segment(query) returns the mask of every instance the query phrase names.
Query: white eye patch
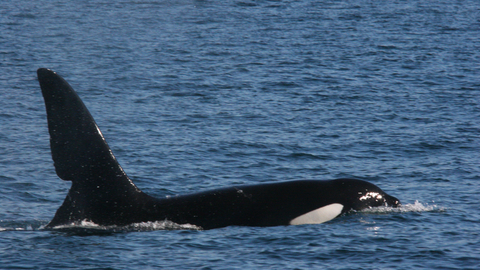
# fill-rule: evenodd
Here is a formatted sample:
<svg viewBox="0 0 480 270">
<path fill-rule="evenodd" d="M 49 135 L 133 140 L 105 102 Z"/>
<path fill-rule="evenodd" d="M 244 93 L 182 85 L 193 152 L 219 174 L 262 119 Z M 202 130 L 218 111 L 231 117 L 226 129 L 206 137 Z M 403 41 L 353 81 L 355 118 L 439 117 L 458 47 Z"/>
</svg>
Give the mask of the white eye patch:
<svg viewBox="0 0 480 270">
<path fill-rule="evenodd" d="M 324 223 L 335 218 L 341 213 L 344 206 L 342 204 L 334 203 L 317 209 L 309 212 L 298 217 L 297 217 L 290 221 L 290 225 L 314 224 Z"/>
</svg>

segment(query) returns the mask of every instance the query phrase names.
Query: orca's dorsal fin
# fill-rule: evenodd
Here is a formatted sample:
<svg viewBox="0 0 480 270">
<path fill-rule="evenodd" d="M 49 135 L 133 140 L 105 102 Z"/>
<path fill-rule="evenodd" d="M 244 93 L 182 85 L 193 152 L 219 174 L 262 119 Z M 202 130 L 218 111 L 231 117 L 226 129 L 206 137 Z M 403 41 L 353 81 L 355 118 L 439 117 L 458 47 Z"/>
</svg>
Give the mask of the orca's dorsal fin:
<svg viewBox="0 0 480 270">
<path fill-rule="evenodd" d="M 69 192 L 62 205 L 46 228 L 51 228 L 61 225 L 71 224 L 83 220 L 89 220 L 101 225 L 129 224 L 146 220 L 148 216 L 142 207 L 153 199 L 139 190 L 129 178 L 120 166 L 105 140 L 101 132 L 90 113 L 72 87 L 60 76 L 48 69 L 40 68 L 37 73 L 46 107 L 51 150 L 56 172 L 61 179 L 73 181 Z"/>
<path fill-rule="evenodd" d="M 50 143 L 52 155 L 57 175 L 64 180 L 70 180 L 74 182 L 84 182 L 107 181 L 124 182 L 124 187 L 130 185 L 135 189 L 137 188 L 130 180 L 117 161 L 109 147 L 96 123 L 86 107 L 71 86 L 60 76 L 51 70 L 44 68 L 40 68 L 37 72 L 40 85 L 45 102 L 50 136 Z"/>
</svg>

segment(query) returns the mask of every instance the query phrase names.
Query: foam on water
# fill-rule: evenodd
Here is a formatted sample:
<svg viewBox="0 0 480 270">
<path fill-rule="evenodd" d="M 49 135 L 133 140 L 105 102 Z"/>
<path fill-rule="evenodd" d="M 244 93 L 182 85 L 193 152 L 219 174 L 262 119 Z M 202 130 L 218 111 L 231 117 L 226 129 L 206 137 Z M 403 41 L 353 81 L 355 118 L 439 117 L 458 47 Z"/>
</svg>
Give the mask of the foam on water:
<svg viewBox="0 0 480 270">
<path fill-rule="evenodd" d="M 105 226 L 99 225 L 91 221 L 87 220 L 83 220 L 81 221 L 66 225 L 56 226 L 52 230 L 67 231 L 79 231 L 102 232 L 119 232 L 142 231 L 167 230 L 201 230 L 202 228 L 194 225 L 188 224 L 178 224 L 168 220 L 151 222 L 145 222 L 135 223 L 124 226 L 110 225 L 112 226 Z"/>
<path fill-rule="evenodd" d="M 0 227 L 0 232 L 5 231 L 33 231 L 33 228 L 29 225 L 26 227 Z"/>
<path fill-rule="evenodd" d="M 427 204 L 429 203 L 422 203 L 417 200 L 412 204 L 406 204 L 396 208 L 387 206 L 377 207 L 365 209 L 360 212 L 375 213 L 386 213 L 393 212 L 397 213 L 416 212 L 441 212 L 445 211 L 445 208 L 434 204 L 432 205 Z"/>
<path fill-rule="evenodd" d="M 35 231 L 43 228 L 47 223 L 46 221 L 31 220 L 17 221 L 0 220 L 0 232 L 11 231 Z"/>
</svg>

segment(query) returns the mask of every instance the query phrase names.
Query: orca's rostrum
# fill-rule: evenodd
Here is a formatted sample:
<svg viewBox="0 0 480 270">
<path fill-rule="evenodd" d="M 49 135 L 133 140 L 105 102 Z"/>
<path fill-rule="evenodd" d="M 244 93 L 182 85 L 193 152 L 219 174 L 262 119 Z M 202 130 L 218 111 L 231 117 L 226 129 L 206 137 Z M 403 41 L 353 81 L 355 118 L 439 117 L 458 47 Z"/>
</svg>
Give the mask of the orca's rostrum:
<svg viewBox="0 0 480 270">
<path fill-rule="evenodd" d="M 306 180 L 229 187 L 192 194 L 162 198 L 154 198 L 144 193 L 134 185 L 117 161 L 90 113 L 72 87 L 59 75 L 48 69 L 40 68 L 37 72 L 46 107 L 51 150 L 56 172 L 60 179 L 72 181 L 72 185 L 62 205 L 46 228 L 53 228 L 57 226 L 78 224 L 82 221 L 87 220 L 99 225 L 116 225 L 120 226 L 143 222 L 168 220 L 180 224 L 190 224 L 206 229 L 210 229 L 228 226 L 267 226 L 312 224 L 325 222 L 351 210 L 360 210 L 371 207 L 384 206 L 397 207 L 400 203 L 398 199 L 385 193 L 378 187 L 368 182 L 354 179 L 339 179 L 326 181 Z"/>
</svg>

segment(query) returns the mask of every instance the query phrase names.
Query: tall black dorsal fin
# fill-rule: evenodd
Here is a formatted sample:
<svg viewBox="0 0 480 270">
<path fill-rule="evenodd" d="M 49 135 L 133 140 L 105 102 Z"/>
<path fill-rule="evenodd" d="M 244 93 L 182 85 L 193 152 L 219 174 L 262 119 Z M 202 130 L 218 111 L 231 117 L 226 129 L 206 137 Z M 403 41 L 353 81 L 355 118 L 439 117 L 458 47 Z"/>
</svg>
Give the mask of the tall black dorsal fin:
<svg viewBox="0 0 480 270">
<path fill-rule="evenodd" d="M 62 180 L 81 181 L 95 181 L 95 179 L 117 179 L 117 181 L 127 181 L 133 184 L 118 163 L 93 118 L 79 97 L 70 85 L 60 76 L 48 69 L 44 68 L 40 68 L 37 72 L 40 85 L 45 102 L 47 114 L 52 156 L 57 174 Z"/>
<path fill-rule="evenodd" d="M 68 195 L 50 223 L 46 227 L 53 227 L 83 220 L 90 220 L 100 225 L 128 224 L 148 220 L 144 206 L 153 199 L 139 190 L 128 177 L 117 161 L 90 113 L 72 87 L 61 77 L 49 69 L 41 68 L 37 72 L 46 107 L 52 156 L 57 174 L 62 180 L 72 180 L 72 185 Z"/>
</svg>

